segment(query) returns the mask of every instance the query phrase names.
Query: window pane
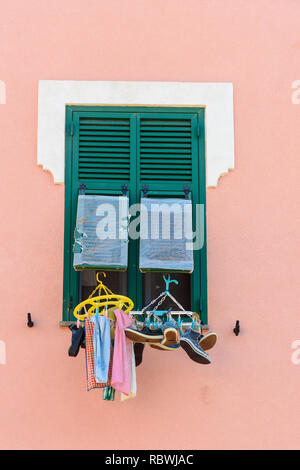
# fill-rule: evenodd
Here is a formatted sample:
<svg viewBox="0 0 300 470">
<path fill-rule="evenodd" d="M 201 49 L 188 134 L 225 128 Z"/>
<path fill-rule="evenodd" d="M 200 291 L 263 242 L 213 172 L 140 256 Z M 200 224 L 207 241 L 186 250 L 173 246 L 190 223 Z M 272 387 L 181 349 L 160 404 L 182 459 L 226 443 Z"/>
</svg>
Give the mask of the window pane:
<svg viewBox="0 0 300 470">
<path fill-rule="evenodd" d="M 123 295 L 127 295 L 127 272 L 113 271 L 107 271 L 105 279 L 102 275 L 100 278 L 106 287 L 110 289 L 114 293 Z M 96 287 L 98 283 L 96 279 L 96 275 L 97 271 L 88 270 L 80 272 L 80 301 L 86 300 Z"/>
<path fill-rule="evenodd" d="M 170 292 L 186 311 L 191 311 L 191 274 L 185 273 L 171 273 L 171 279 L 174 279 L 178 281 L 178 285 L 172 282 L 169 286 Z M 142 274 L 143 284 L 143 306 L 145 306 L 152 300 L 158 296 L 161 292 L 165 290 L 165 283 L 162 273 L 154 272 L 150 272 Z M 168 310 L 171 306 L 174 311 L 181 310 L 168 296 L 158 309 L 161 310 Z M 150 310 L 154 308 L 151 305 Z"/>
</svg>

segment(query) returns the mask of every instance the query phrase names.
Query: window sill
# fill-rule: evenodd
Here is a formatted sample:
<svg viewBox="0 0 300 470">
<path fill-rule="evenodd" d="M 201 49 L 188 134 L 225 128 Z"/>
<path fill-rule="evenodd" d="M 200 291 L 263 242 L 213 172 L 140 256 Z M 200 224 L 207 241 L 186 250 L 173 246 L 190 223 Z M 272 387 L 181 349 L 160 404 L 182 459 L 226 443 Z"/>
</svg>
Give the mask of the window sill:
<svg viewBox="0 0 300 470">
<path fill-rule="evenodd" d="M 60 327 L 69 327 L 69 326 L 74 324 L 75 325 L 76 325 L 76 321 L 60 321 L 59 324 Z M 202 329 L 204 333 L 205 332 L 209 331 L 209 325 L 205 324 L 207 325 L 202 325 Z"/>
</svg>

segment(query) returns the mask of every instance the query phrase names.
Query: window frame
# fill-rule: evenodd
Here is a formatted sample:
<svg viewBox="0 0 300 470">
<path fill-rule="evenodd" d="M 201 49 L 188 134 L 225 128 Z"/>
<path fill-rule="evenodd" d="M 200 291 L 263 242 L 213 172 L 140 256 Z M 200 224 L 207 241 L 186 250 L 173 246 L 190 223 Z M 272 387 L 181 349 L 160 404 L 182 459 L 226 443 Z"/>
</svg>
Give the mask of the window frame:
<svg viewBox="0 0 300 470">
<path fill-rule="evenodd" d="M 72 161 L 74 145 L 73 137 L 74 133 L 74 113 L 83 112 L 93 113 L 91 112 L 124 113 L 130 114 L 137 113 L 174 113 L 197 114 L 198 130 L 197 142 L 198 162 L 198 192 L 197 199 L 199 203 L 204 205 L 204 241 L 203 246 L 199 252 L 199 280 L 194 276 L 192 282 L 192 289 L 193 293 L 191 299 L 195 297 L 200 299 L 200 304 L 198 309 L 194 309 L 200 314 L 201 321 L 205 326 L 207 323 L 207 264 L 206 215 L 206 181 L 205 136 L 205 108 L 192 106 L 185 107 L 181 106 L 129 106 L 123 105 L 119 106 L 103 105 L 88 106 L 80 105 L 66 105 L 65 136 L 65 222 L 64 245 L 64 266 L 63 275 L 64 279 L 63 296 L 63 322 L 60 324 L 68 324 L 76 321 L 72 316 L 72 312 L 76 304 L 77 299 L 72 297 L 71 293 L 74 289 L 71 288 L 71 283 L 76 282 L 75 290 L 79 289 L 79 274 L 74 270 L 72 265 L 73 253 L 73 232 L 75 214 L 74 216 L 75 203 L 72 199 L 73 192 L 72 189 Z M 137 276 L 136 291 L 142 293 L 141 276 Z M 130 168 L 136 172 L 137 168 Z"/>
</svg>

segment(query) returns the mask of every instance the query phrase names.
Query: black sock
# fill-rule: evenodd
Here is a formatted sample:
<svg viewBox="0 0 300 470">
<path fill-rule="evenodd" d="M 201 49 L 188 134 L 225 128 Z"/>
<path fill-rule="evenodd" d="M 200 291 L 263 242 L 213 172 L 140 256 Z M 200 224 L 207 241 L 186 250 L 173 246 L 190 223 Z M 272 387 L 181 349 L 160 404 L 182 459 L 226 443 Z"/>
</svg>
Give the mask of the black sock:
<svg viewBox="0 0 300 470">
<path fill-rule="evenodd" d="M 143 356 L 143 353 L 145 345 L 144 343 L 134 343 L 134 351 L 135 357 L 136 367 L 141 364 Z"/>
<path fill-rule="evenodd" d="M 70 325 L 69 327 L 72 333 L 71 342 L 71 346 L 70 346 L 68 351 L 68 355 L 72 357 L 76 357 L 78 354 L 80 346 L 82 346 L 83 343 L 85 338 L 85 333 L 84 328 L 81 327 L 77 328 L 76 325 Z"/>
</svg>

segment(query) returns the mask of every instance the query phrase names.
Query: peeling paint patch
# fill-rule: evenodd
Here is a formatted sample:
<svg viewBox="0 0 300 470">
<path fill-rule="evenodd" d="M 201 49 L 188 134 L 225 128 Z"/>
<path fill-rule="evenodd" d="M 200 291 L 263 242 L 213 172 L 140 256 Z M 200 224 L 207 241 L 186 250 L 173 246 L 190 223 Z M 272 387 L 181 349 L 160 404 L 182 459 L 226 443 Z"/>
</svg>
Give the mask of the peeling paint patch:
<svg viewBox="0 0 300 470">
<path fill-rule="evenodd" d="M 0 80 L 0 104 L 6 104 L 6 86 L 4 81 Z"/>
<path fill-rule="evenodd" d="M 73 249 L 74 251 L 74 253 L 82 253 L 83 251 L 83 242 L 82 240 L 85 236 L 87 239 L 87 234 L 76 229 L 75 228 L 74 236 L 75 240 Z"/>
<path fill-rule="evenodd" d="M 296 80 L 292 82 L 291 88 L 294 89 L 296 90 L 292 93 L 291 100 L 293 104 L 300 104 L 300 80 Z"/>
<path fill-rule="evenodd" d="M 5 365 L 6 363 L 6 343 L 4 341 L 0 340 L 0 364 Z"/>
</svg>

